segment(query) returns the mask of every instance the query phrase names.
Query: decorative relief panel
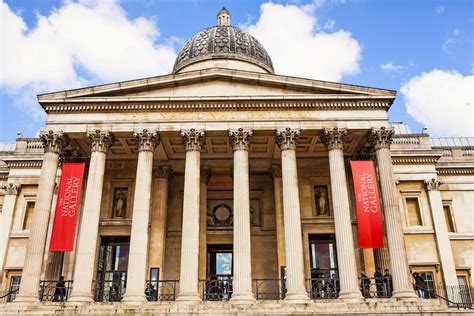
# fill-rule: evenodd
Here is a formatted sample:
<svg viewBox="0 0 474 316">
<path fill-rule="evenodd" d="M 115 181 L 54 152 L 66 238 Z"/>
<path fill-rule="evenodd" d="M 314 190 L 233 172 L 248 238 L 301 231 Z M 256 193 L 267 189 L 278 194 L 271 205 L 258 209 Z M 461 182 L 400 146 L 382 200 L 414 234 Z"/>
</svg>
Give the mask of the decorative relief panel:
<svg viewBox="0 0 474 316">
<path fill-rule="evenodd" d="M 214 229 L 232 229 L 233 225 L 233 201 L 230 199 L 224 199 L 220 200 L 208 200 L 207 205 L 207 229 L 213 230 Z M 260 199 L 250 199 L 250 218 L 251 226 L 260 226 Z"/>
</svg>

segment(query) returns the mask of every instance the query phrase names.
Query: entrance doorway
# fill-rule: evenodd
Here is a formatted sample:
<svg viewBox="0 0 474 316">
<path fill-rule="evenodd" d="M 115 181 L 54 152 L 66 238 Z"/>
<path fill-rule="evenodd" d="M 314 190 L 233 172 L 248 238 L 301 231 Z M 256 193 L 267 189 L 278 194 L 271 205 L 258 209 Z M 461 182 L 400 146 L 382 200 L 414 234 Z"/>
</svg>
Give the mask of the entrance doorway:
<svg viewBox="0 0 474 316">
<path fill-rule="evenodd" d="M 233 244 L 213 244 L 211 245 L 207 245 L 207 258 L 206 267 L 207 277 L 203 289 L 203 299 L 217 301 L 230 299 L 232 295 L 233 256 Z"/>
<path fill-rule="evenodd" d="M 102 237 L 99 255 L 97 274 L 95 301 L 119 301 L 121 300 L 126 289 L 127 273 L 129 254 L 130 237 Z"/>
<path fill-rule="evenodd" d="M 309 236 L 309 246 L 311 279 L 311 297 L 314 299 L 333 299 L 338 297 L 340 288 L 339 284 L 335 236 L 331 234 L 313 234 Z"/>
</svg>

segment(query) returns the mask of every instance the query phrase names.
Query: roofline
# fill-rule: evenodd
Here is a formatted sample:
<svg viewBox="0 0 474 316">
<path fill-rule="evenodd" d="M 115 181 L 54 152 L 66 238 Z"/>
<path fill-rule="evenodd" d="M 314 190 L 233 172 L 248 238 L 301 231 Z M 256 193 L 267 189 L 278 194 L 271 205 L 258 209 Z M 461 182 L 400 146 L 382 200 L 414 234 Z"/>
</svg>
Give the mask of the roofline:
<svg viewBox="0 0 474 316">
<path fill-rule="evenodd" d="M 39 103 L 56 99 L 67 99 L 103 93 L 109 93 L 115 91 L 125 91 L 135 89 L 142 87 L 151 87 L 163 85 L 172 85 L 188 81 L 201 81 L 208 78 L 224 78 L 250 80 L 269 83 L 273 83 L 288 86 L 299 87 L 303 89 L 321 89 L 336 90 L 341 92 L 354 93 L 358 93 L 362 95 L 378 95 L 391 96 L 394 100 L 397 92 L 398 91 L 385 89 L 327 81 L 297 77 L 273 74 L 267 74 L 241 70 L 234 70 L 216 67 L 207 69 L 148 77 L 93 86 L 47 93 L 37 95 Z"/>
</svg>

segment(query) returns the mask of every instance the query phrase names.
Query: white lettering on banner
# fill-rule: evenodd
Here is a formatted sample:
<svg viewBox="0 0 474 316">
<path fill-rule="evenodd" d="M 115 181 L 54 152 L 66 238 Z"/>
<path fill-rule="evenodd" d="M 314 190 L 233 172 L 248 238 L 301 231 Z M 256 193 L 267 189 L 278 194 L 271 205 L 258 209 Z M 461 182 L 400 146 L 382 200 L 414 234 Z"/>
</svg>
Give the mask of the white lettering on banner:
<svg viewBox="0 0 474 316">
<path fill-rule="evenodd" d="M 61 209 L 61 216 L 67 216 L 72 217 L 76 215 L 78 202 L 78 197 L 80 178 L 72 176 L 74 177 L 67 178 L 66 183 L 65 191 L 64 193 L 64 197 L 59 201 Z"/>
<path fill-rule="evenodd" d="M 368 173 L 361 173 L 359 176 L 361 192 L 358 196 L 358 200 L 362 203 L 364 212 L 370 212 L 374 213 L 378 212 L 378 205 L 376 197 L 376 186 L 374 176 Z"/>
</svg>

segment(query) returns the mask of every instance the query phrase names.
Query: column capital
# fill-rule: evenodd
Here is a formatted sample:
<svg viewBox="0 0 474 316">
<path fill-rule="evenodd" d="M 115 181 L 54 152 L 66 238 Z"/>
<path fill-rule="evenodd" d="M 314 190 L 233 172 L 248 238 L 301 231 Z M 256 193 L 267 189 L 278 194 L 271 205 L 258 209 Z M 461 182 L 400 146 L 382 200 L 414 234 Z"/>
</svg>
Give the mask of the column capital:
<svg viewBox="0 0 474 316">
<path fill-rule="evenodd" d="M 205 140 L 205 132 L 202 130 L 189 129 L 191 130 L 182 130 L 181 133 L 183 143 L 186 151 L 200 151 Z"/>
<path fill-rule="evenodd" d="M 200 179 L 201 183 L 208 185 L 210 179 L 212 175 L 212 171 L 210 167 L 202 167 L 200 173 Z"/>
<path fill-rule="evenodd" d="M 95 130 L 97 131 L 89 132 L 88 131 L 87 136 L 90 143 L 92 152 L 97 151 L 95 152 L 100 152 L 107 153 L 107 152 L 113 144 L 115 141 L 114 135 L 110 132 L 102 132 L 99 130 Z"/>
<path fill-rule="evenodd" d="M 288 127 L 286 129 L 282 130 L 277 130 L 276 133 L 276 141 L 278 145 L 279 145 L 281 150 L 285 150 L 290 149 L 295 150 L 299 135 L 300 135 L 300 130 L 298 129 L 292 129 Z"/>
<path fill-rule="evenodd" d="M 439 190 L 440 185 L 444 184 L 443 183 L 443 182 L 437 179 L 433 178 L 434 179 L 428 179 L 424 181 L 425 186 L 428 191 Z"/>
<path fill-rule="evenodd" d="M 159 166 L 154 169 L 153 173 L 154 178 L 158 178 L 167 179 L 171 176 L 173 170 L 172 170 L 171 166 L 166 165 L 164 166 Z"/>
<path fill-rule="evenodd" d="M 160 143 L 160 136 L 158 132 L 156 131 L 149 131 L 146 129 L 141 130 L 143 131 L 138 131 L 133 133 L 135 140 L 136 145 L 139 151 L 151 151 L 153 152 Z"/>
<path fill-rule="evenodd" d="M 8 182 L 10 183 L 8 183 L 4 184 L 0 187 L 5 191 L 6 195 L 17 195 L 19 192 L 21 188 L 21 184 Z"/>
<path fill-rule="evenodd" d="M 46 132 L 42 132 L 39 137 L 40 137 L 45 153 L 47 152 L 51 152 L 59 154 L 69 143 L 69 137 L 66 135 L 61 131 L 55 132 L 51 130 L 50 130 Z"/>
<path fill-rule="evenodd" d="M 320 139 L 321 141 L 325 146 L 328 151 L 334 149 L 340 149 L 342 150 L 344 145 L 347 134 L 348 133 L 346 129 L 340 129 L 336 127 L 332 129 L 325 129 L 321 132 Z"/>
<path fill-rule="evenodd" d="M 250 144 L 252 140 L 253 132 L 252 130 L 248 129 L 239 128 L 236 130 L 229 130 L 229 140 L 231 144 L 234 151 L 237 150 L 248 150 Z"/>
<path fill-rule="evenodd" d="M 281 178 L 282 176 L 282 174 L 280 166 L 276 165 L 271 165 L 269 169 L 269 172 L 272 177 L 277 178 Z"/>
<path fill-rule="evenodd" d="M 376 150 L 383 148 L 385 148 L 389 149 L 392 141 L 394 132 L 393 128 L 390 128 L 382 127 L 380 128 L 372 128 L 369 132 L 367 136 L 367 140 L 369 144 L 373 146 Z"/>
</svg>

